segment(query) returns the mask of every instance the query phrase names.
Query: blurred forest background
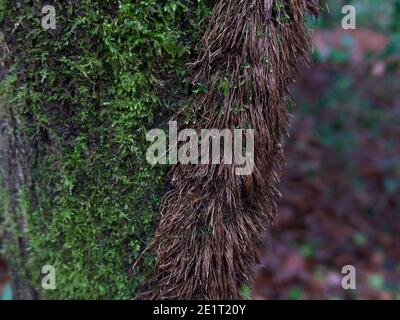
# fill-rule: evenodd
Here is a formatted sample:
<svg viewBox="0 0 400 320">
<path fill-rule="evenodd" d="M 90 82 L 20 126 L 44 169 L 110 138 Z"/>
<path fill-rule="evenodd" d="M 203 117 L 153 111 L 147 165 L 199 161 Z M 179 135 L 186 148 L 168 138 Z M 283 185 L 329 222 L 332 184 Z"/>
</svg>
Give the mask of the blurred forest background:
<svg viewBox="0 0 400 320">
<path fill-rule="evenodd" d="M 388 1 L 370 0 L 344 1 L 330 0 L 323 16 L 316 23 L 314 64 L 310 70 L 305 70 L 292 90 L 296 101 L 290 140 L 286 149 L 287 167 L 282 178 L 281 189 L 283 196 L 276 225 L 272 228 L 261 259 L 262 267 L 256 279 L 255 299 L 400 299 L 400 178 L 400 1 L 392 0 Z M 347 4 L 354 5 L 357 11 L 357 30 L 344 31 L 341 27 L 342 7 Z M 357 290 L 344 291 L 341 287 L 342 276 L 341 271 L 344 265 L 353 265 L 357 272 Z"/>
</svg>

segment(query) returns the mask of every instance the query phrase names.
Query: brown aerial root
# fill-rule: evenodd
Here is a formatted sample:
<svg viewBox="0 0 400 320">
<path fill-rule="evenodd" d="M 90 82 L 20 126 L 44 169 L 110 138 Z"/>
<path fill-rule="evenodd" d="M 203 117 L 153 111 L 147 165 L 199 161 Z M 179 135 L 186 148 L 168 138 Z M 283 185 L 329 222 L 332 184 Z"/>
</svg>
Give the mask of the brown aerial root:
<svg viewBox="0 0 400 320">
<path fill-rule="evenodd" d="M 192 66 L 193 84 L 207 87 L 193 96 L 188 109 L 193 115 L 196 129 L 220 129 L 251 128 L 255 130 L 254 151 L 255 169 L 251 175 L 237 176 L 233 165 L 175 165 L 171 172 L 171 190 L 163 199 L 161 219 L 154 242 L 158 259 L 155 272 L 153 298 L 164 299 L 237 299 L 241 297 L 240 287 L 251 282 L 256 255 L 255 244 L 261 243 L 267 227 L 272 223 L 277 211 L 277 202 L 280 198 L 280 193 L 275 187 L 279 180 L 280 169 L 284 161 L 282 144 L 288 133 L 289 114 L 286 107 L 289 97 L 288 86 L 293 80 L 299 65 L 308 63 L 311 44 L 310 32 L 305 26 L 306 14 L 318 14 L 318 0 L 221 0 L 215 7 L 208 30 L 202 39 L 200 58 Z M 220 89 L 222 81 L 228 89 L 225 95 Z"/>
</svg>

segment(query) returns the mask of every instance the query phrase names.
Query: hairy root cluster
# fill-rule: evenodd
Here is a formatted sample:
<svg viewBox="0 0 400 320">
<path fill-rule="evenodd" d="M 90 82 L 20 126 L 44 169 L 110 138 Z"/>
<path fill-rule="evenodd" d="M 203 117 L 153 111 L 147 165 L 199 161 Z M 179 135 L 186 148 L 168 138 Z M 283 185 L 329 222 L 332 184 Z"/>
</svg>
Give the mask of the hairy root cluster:
<svg viewBox="0 0 400 320">
<path fill-rule="evenodd" d="M 256 255 L 256 244 L 261 242 L 267 227 L 272 223 L 277 211 L 277 202 L 281 196 L 276 187 L 284 158 L 282 144 L 288 133 L 289 114 L 286 106 L 289 100 L 288 85 L 293 82 L 299 65 L 308 63 L 311 44 L 311 35 L 305 24 L 307 14 L 318 15 L 318 0 L 220 0 L 216 5 L 209 23 L 209 27 L 202 39 L 200 57 L 191 67 L 193 85 L 207 88 L 194 93 L 188 106 L 189 110 L 194 116 L 196 129 L 221 129 L 254 128 L 254 172 L 249 176 L 236 176 L 233 165 L 175 165 L 171 172 L 171 191 L 165 196 L 162 206 L 162 215 L 154 243 L 158 258 L 154 283 L 156 288 L 151 297 L 161 299 L 236 299 L 241 297 L 240 288 L 251 281 Z M 221 92 L 222 81 L 228 90 Z"/>
</svg>

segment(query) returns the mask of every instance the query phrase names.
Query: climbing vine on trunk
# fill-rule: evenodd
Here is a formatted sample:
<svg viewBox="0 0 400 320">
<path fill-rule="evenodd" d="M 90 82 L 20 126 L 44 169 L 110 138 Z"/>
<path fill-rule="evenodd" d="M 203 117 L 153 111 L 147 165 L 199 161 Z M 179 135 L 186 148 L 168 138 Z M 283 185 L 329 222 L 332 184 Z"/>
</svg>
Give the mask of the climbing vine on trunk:
<svg viewBox="0 0 400 320">
<path fill-rule="evenodd" d="M 221 0 L 216 4 L 206 32 L 201 43 L 201 51 L 197 61 L 191 65 L 191 81 L 196 90 L 181 117 L 180 124 L 182 128 L 189 123 L 198 129 L 221 129 L 254 128 L 255 170 L 249 176 L 237 176 L 232 165 L 175 165 L 170 173 L 172 190 L 163 198 L 162 215 L 154 243 L 158 258 L 154 281 L 157 290 L 153 294 L 153 298 L 174 299 L 232 299 L 241 298 L 240 290 L 243 285 L 250 282 L 256 257 L 256 245 L 262 241 L 264 232 L 274 219 L 280 194 L 276 187 L 284 159 L 282 145 L 288 134 L 288 114 L 287 105 L 289 98 L 288 85 L 293 81 L 299 64 L 308 64 L 311 44 L 310 31 L 304 26 L 307 14 L 318 15 L 318 0 Z"/>
</svg>

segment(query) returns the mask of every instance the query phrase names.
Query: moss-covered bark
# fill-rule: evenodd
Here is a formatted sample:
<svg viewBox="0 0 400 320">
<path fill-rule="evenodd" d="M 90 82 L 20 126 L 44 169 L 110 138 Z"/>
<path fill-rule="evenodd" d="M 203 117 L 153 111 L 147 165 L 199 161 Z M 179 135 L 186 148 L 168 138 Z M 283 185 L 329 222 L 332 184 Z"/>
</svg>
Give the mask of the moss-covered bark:
<svg viewBox="0 0 400 320">
<path fill-rule="evenodd" d="M 7 235 L 1 249 L 12 262 L 17 298 L 98 298 L 127 299 L 135 296 L 152 268 L 154 257 L 147 252 L 132 271 L 132 266 L 147 246 L 154 233 L 154 225 L 158 218 L 159 199 L 163 192 L 165 168 L 150 166 L 145 160 L 146 148 L 145 133 L 156 124 L 160 126 L 185 98 L 183 81 L 185 77 L 185 63 L 190 60 L 194 45 L 201 34 L 201 19 L 207 14 L 210 1 L 150 0 L 141 1 L 115 0 L 51 1 L 56 9 L 56 30 L 44 30 L 41 25 L 42 8 L 48 1 L 0 0 L 1 41 L 0 46 L 0 106 L 2 177 L 1 224 Z M 57 272 L 57 290 L 41 291 L 41 270 L 43 265 L 53 265 Z"/>
</svg>

